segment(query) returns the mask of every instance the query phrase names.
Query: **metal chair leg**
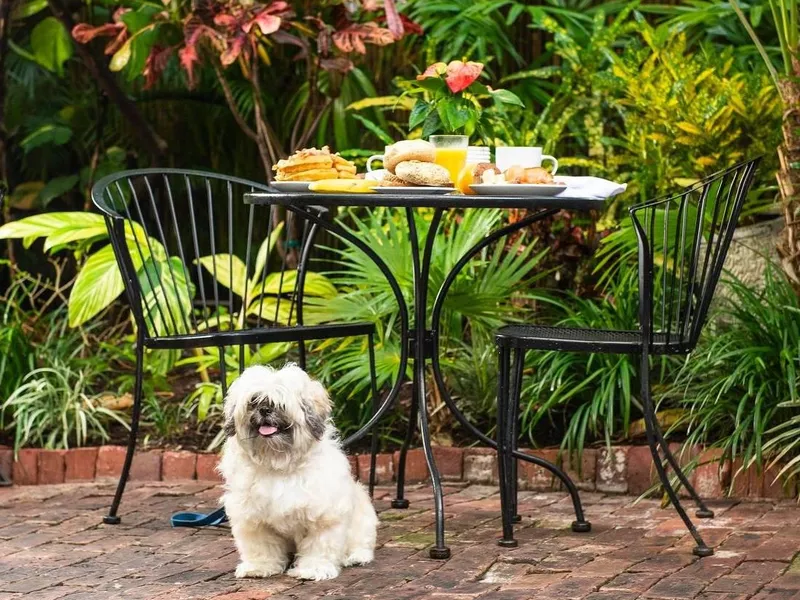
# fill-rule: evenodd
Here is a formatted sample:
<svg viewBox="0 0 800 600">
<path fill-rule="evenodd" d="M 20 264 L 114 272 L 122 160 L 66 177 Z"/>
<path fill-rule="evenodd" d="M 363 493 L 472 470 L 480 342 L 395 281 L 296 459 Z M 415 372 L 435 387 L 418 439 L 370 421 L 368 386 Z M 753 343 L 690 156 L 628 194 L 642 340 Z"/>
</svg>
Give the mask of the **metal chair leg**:
<svg viewBox="0 0 800 600">
<path fill-rule="evenodd" d="M 688 479 L 670 449 L 668 444 L 665 440 L 657 419 L 654 415 L 653 425 L 655 436 L 666 459 L 683 486 L 697 505 L 697 510 L 694 515 L 698 518 L 714 518 L 714 512 L 710 509 L 707 506 Z"/>
<path fill-rule="evenodd" d="M 642 354 L 640 371 L 641 381 L 641 392 L 648 443 L 658 475 L 673 506 L 697 544 L 692 553 L 700 557 L 706 557 L 713 554 L 713 549 L 707 546 L 682 506 L 678 495 L 674 489 L 663 465 L 658 452 L 658 441 L 654 429 L 654 424 L 656 420 L 654 406 L 651 398 L 649 364 L 649 357 L 646 349 Z"/>
<path fill-rule="evenodd" d="M 391 507 L 397 509 L 405 509 L 409 507 L 409 501 L 404 498 L 404 484 L 407 453 L 414 437 L 416 429 L 418 416 L 418 393 L 416 381 L 412 385 L 412 401 L 409 414 L 409 421 L 404 442 L 401 448 L 398 464 L 397 476 L 397 490 L 395 499 L 392 500 Z"/>
<path fill-rule="evenodd" d="M 370 373 L 370 378 L 373 415 L 377 411 L 380 405 L 378 395 L 376 376 L 374 344 L 374 334 L 370 333 L 368 337 L 368 346 Z M 376 425 L 372 430 L 371 437 L 370 471 L 369 480 L 369 492 L 370 498 L 374 498 L 374 490 L 376 482 L 376 460 L 378 451 L 379 437 Z"/>
<path fill-rule="evenodd" d="M 510 412 L 510 450 L 509 456 L 510 466 L 511 502 L 511 515 L 514 523 L 521 522 L 521 517 L 518 513 L 518 491 L 519 487 L 518 470 L 518 462 L 511 453 L 519 448 L 520 425 L 519 420 L 519 405 L 521 396 L 525 351 L 517 348 L 514 353 L 514 359 L 511 377 L 512 386 L 508 408 Z"/>
<path fill-rule="evenodd" d="M 103 517 L 103 523 L 111 525 L 120 524 L 121 519 L 117 514 L 122 497 L 124 493 L 136 446 L 141 409 L 143 390 L 144 342 L 140 334 L 136 343 L 136 357 L 134 393 L 134 397 L 128 445 L 124 463 L 113 501 L 108 514 Z"/>
<path fill-rule="evenodd" d="M 512 518 L 516 523 L 522 519 L 517 513 L 518 502 L 517 501 L 518 491 L 517 466 L 518 460 L 525 460 L 548 470 L 561 480 L 568 491 L 572 501 L 576 519 L 571 526 L 573 531 L 583 533 L 591 531 L 591 524 L 585 519 L 579 494 L 574 483 L 565 472 L 555 465 L 539 457 L 521 453 L 518 449 L 519 423 L 519 406 L 521 397 L 522 381 L 524 362 L 524 350 L 516 350 L 514 358 L 514 364 L 511 376 L 511 397 L 509 403 L 509 418 L 514 426 L 513 438 L 509 451 L 509 457 L 514 467 L 511 496 Z"/>
<path fill-rule="evenodd" d="M 509 432 L 511 425 L 508 421 L 509 414 L 513 411 L 509 410 L 510 354 L 508 348 L 500 347 L 498 351 L 498 360 L 499 364 L 498 375 L 497 408 L 497 429 L 496 433 L 497 445 L 497 457 L 501 508 L 502 536 L 497 542 L 500 547 L 517 547 L 517 542 L 513 536 L 513 510 L 512 499 L 513 487 L 511 481 L 510 462 L 510 437 Z"/>
</svg>

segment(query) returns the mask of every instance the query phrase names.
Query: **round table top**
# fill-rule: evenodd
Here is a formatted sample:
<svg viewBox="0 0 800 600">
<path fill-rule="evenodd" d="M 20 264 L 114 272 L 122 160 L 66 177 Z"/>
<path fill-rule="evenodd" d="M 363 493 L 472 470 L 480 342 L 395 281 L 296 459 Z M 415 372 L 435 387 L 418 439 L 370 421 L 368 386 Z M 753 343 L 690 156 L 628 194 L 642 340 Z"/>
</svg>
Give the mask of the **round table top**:
<svg viewBox="0 0 800 600">
<path fill-rule="evenodd" d="M 273 192 L 252 192 L 244 194 L 244 203 L 258 205 L 293 205 L 326 207 L 331 206 L 389 207 L 454 209 L 463 208 L 542 209 L 557 209 L 585 211 L 602 209 L 605 199 L 523 195 L 515 196 L 463 195 L 457 194 L 416 194 L 412 195 L 373 193 L 328 193 L 300 192 L 290 193 L 277 191 Z"/>
</svg>

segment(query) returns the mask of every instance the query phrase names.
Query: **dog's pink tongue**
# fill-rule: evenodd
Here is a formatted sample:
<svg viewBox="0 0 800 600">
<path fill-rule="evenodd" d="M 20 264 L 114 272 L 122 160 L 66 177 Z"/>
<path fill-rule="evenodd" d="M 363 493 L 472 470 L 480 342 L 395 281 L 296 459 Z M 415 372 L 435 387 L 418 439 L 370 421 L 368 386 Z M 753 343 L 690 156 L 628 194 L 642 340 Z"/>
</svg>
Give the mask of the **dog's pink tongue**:
<svg viewBox="0 0 800 600">
<path fill-rule="evenodd" d="M 259 434 L 263 436 L 269 436 L 277 432 L 278 428 L 273 426 L 263 425 L 259 427 Z"/>
</svg>

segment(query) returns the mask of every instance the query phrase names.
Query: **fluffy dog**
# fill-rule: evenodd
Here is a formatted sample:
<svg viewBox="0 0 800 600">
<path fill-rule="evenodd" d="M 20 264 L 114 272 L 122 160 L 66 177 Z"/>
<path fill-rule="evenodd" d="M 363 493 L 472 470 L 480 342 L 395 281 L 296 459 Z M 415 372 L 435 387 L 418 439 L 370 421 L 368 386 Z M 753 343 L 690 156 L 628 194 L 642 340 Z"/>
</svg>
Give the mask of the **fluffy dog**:
<svg viewBox="0 0 800 600">
<path fill-rule="evenodd" d="M 236 577 L 267 577 L 285 572 L 293 553 L 295 562 L 287 574 L 300 579 L 321 580 L 337 577 L 343 566 L 369 563 L 373 558 L 378 519 L 366 490 L 352 478 L 349 462 L 343 451 L 335 429 L 330 421 L 331 404 L 325 388 L 294 364 L 278 370 L 261 366 L 250 367 L 232 384 L 224 404 L 226 441 L 219 469 L 225 480 L 224 504 L 240 558 L 236 571 Z"/>
</svg>

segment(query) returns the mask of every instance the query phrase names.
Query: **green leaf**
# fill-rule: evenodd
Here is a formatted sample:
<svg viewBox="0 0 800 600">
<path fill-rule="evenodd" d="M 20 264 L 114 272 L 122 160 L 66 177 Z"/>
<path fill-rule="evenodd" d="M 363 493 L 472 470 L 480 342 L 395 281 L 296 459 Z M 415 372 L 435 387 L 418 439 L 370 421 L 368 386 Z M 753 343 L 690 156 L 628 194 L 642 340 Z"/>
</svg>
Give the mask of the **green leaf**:
<svg viewBox="0 0 800 600">
<path fill-rule="evenodd" d="M 497 89 L 490 92 L 494 100 L 498 103 L 515 105 L 524 108 L 524 104 L 518 96 L 511 92 L 507 90 L 503 89 Z"/>
<path fill-rule="evenodd" d="M 67 126 L 50 123 L 41 126 L 23 139 L 20 143 L 21 146 L 26 153 L 35 148 L 48 144 L 53 144 L 59 146 L 68 142 L 72 136 L 72 130 Z"/>
<path fill-rule="evenodd" d="M 280 222 L 274 229 L 270 235 L 264 240 L 259 248 L 256 258 L 254 273 L 249 285 L 251 291 L 249 295 L 255 290 L 256 282 L 260 280 L 268 259 L 269 255 L 272 251 L 283 230 L 284 222 Z"/>
<path fill-rule="evenodd" d="M 154 15 L 158 14 L 161 9 L 153 5 L 143 4 L 137 10 L 127 12 L 120 17 L 127 27 L 128 31 L 132 36 L 147 26 L 152 23 Z"/>
<path fill-rule="evenodd" d="M 437 133 L 441 129 L 442 125 L 439 115 L 438 110 L 431 110 L 425 120 L 423 126 L 422 137 L 426 138 L 433 134 Z"/>
<path fill-rule="evenodd" d="M 435 94 L 444 93 L 446 88 L 446 84 L 444 80 L 440 78 L 436 77 L 429 77 L 422 80 L 417 81 L 416 84 L 418 87 Z"/>
<path fill-rule="evenodd" d="M 263 281 L 263 294 L 273 296 L 294 293 L 297 279 L 297 271 L 286 271 L 282 274 L 278 272 L 268 274 L 265 281 Z M 327 277 L 315 272 L 306 272 L 304 287 L 304 295 L 315 296 L 330 299 L 336 297 L 338 293 L 335 287 Z M 259 282 L 251 296 L 262 294 L 262 282 Z M 257 300 L 252 304 L 258 304 Z"/>
<path fill-rule="evenodd" d="M 74 327 L 79 326 L 98 314 L 116 300 L 123 290 L 123 281 L 117 265 L 112 246 L 108 244 L 90 256 L 84 264 L 77 277 L 70 293 L 68 304 L 69 326 Z M 132 256 L 133 260 L 137 260 L 136 256 Z"/>
<path fill-rule="evenodd" d="M 199 262 L 222 285 L 230 289 L 240 297 L 244 297 L 247 278 L 246 269 L 243 261 L 236 256 L 225 253 L 219 253 L 212 256 L 211 255 L 202 257 L 194 263 Z"/>
<path fill-rule="evenodd" d="M 105 220 L 101 215 L 87 212 L 51 212 L 37 215 L 8 223 L 0 227 L 0 239 L 36 238 L 51 235 L 57 231 L 67 228 L 79 230 L 85 228 L 105 226 Z"/>
<path fill-rule="evenodd" d="M 455 101 L 442 101 L 437 106 L 437 111 L 445 131 L 449 133 L 454 133 L 460 130 L 469 122 L 470 114 L 468 110 Z"/>
<path fill-rule="evenodd" d="M 372 121 L 358 114 L 352 114 L 351 116 L 362 123 L 365 127 L 383 142 L 388 145 L 394 142 L 392 136 Z"/>
<path fill-rule="evenodd" d="M 102 238 L 107 237 L 108 233 L 105 224 L 79 228 L 69 227 L 58 230 L 47 237 L 44 246 L 44 250 L 47 251 L 72 242 L 97 238 Z"/>
<path fill-rule="evenodd" d="M 141 75 L 146 63 L 147 58 L 153 46 L 157 40 L 158 36 L 155 26 L 140 30 L 130 39 L 131 53 L 130 59 L 127 64 L 127 77 L 130 82 Z"/>
<path fill-rule="evenodd" d="M 31 210 L 35 208 L 38 201 L 39 195 L 46 185 L 41 181 L 29 181 L 18 184 L 8 198 L 7 203 L 12 207 L 27 210 Z M 0 226 L 0 232 L 4 229 Z"/>
<path fill-rule="evenodd" d="M 45 186 L 39 194 L 39 201 L 41 206 L 45 208 L 52 200 L 61 196 L 73 188 L 79 180 L 79 175 L 68 175 L 54 178 L 48 181 Z"/>
<path fill-rule="evenodd" d="M 408 125 L 410 130 L 416 128 L 424 122 L 432 108 L 428 103 L 422 100 L 417 100 L 409 116 L 409 121 Z"/>
<path fill-rule="evenodd" d="M 131 49 L 131 39 L 128 39 L 119 50 L 115 52 L 109 64 L 109 69 L 114 72 L 121 71 L 128 63 L 131 57 L 132 50 Z"/>
<path fill-rule="evenodd" d="M 47 0 L 29 0 L 26 2 L 22 2 L 15 7 L 12 13 L 12 19 L 19 20 L 31 16 L 40 12 L 48 7 Z"/>
<path fill-rule="evenodd" d="M 158 335 L 163 335 L 188 333 L 190 329 L 192 302 L 195 292 L 194 285 L 187 279 L 185 267 L 179 257 L 172 257 L 167 261 L 157 261 L 149 258 L 136 273 L 142 290 L 144 315 L 149 327 L 154 327 Z"/>
<path fill-rule="evenodd" d="M 31 33 L 31 46 L 37 62 L 44 68 L 61 76 L 63 75 L 63 64 L 73 55 L 73 45 L 69 33 L 59 20 L 54 17 L 47 17 L 36 25 Z"/>
</svg>

